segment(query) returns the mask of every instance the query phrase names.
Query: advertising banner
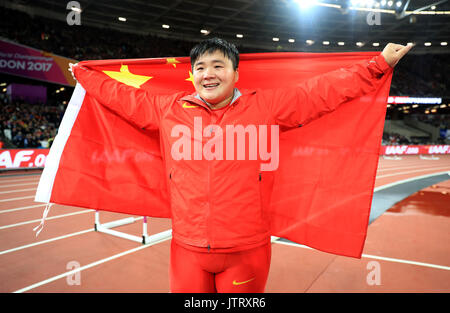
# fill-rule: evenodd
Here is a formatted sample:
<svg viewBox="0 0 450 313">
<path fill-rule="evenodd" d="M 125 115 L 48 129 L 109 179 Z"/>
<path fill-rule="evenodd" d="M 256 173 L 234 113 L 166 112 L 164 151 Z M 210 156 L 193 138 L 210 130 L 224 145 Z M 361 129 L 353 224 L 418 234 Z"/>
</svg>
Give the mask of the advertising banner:
<svg viewBox="0 0 450 313">
<path fill-rule="evenodd" d="M 44 168 L 46 159 L 50 149 L 5 149 L 0 151 L 0 170 L 5 169 L 35 168 Z"/>
<path fill-rule="evenodd" d="M 50 149 L 0 149 L 0 169 L 43 168 Z M 396 146 L 381 146 L 380 155 L 390 156 L 391 155 L 423 155 L 446 154 L 450 154 L 450 145 L 398 145 Z M 104 155 L 108 159 L 116 157 L 113 155 Z"/>
<path fill-rule="evenodd" d="M 0 40 L 0 72 L 23 77 L 69 86 L 75 86 L 76 82 L 72 77 L 68 69 L 68 64 L 78 62 L 75 60 L 59 56 L 40 50 L 1 39 Z"/>
<path fill-rule="evenodd" d="M 398 145 L 394 146 L 382 146 L 380 153 L 382 155 L 422 155 L 445 154 L 450 154 L 450 145 Z"/>
</svg>

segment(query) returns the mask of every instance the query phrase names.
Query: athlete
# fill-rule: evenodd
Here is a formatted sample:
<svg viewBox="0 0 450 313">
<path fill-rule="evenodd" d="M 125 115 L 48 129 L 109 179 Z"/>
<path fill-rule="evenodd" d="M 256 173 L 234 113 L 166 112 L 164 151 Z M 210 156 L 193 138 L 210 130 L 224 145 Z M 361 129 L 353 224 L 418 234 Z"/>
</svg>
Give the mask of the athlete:
<svg viewBox="0 0 450 313">
<path fill-rule="evenodd" d="M 171 292 L 264 292 L 270 266 L 271 250 L 269 223 L 262 208 L 262 196 L 260 188 L 261 172 L 257 161 L 195 159 L 196 151 L 191 151 L 195 158 L 181 159 L 174 157 L 173 150 L 176 139 L 171 133 L 179 124 L 195 133 L 194 122 L 200 120 L 205 124 L 219 126 L 223 132 L 227 132 L 227 125 L 278 125 L 290 128 L 297 127 L 336 109 L 341 103 L 373 91 L 382 78 L 413 47 L 389 43 L 381 53 L 366 63 L 359 63 L 349 68 L 337 70 L 314 78 L 300 85 L 294 90 L 283 89 L 250 91 L 240 90 L 235 87 L 239 77 L 239 53 L 234 45 L 217 38 L 202 41 L 192 49 L 190 55 L 196 93 L 180 93 L 169 96 L 155 96 L 142 89 L 137 89 L 117 82 L 102 74 L 79 65 L 69 65 L 74 77 L 85 90 L 119 115 L 140 128 L 159 130 L 164 157 L 171 202 L 172 234 L 169 274 Z M 352 88 L 339 88 L 343 86 L 352 86 Z M 198 139 L 189 138 L 192 142 Z"/>
</svg>

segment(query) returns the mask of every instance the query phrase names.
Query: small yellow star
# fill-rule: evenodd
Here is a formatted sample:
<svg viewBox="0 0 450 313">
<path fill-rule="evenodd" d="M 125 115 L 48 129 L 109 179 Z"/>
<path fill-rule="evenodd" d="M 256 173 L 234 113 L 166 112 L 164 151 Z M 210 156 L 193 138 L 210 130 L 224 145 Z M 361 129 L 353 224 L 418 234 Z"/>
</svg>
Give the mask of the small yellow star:
<svg viewBox="0 0 450 313">
<path fill-rule="evenodd" d="M 149 80 L 153 77 L 134 74 L 130 72 L 127 65 L 122 65 L 120 69 L 120 72 L 114 71 L 103 71 L 105 74 L 114 79 L 120 82 L 133 87 L 138 88 Z"/>
<path fill-rule="evenodd" d="M 191 71 L 189 71 L 189 78 L 185 79 L 187 81 L 191 81 L 194 86 L 194 77 Z"/>
<path fill-rule="evenodd" d="M 178 61 L 177 62 L 176 58 L 166 58 L 167 64 L 172 64 L 174 68 L 176 68 L 176 64 L 178 63 L 182 63 Z"/>
</svg>

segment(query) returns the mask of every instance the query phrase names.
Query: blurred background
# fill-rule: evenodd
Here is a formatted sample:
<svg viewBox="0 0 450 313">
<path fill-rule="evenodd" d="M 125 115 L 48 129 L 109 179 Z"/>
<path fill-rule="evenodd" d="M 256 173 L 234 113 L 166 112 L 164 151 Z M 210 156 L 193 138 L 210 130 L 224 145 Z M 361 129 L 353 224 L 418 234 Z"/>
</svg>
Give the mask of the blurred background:
<svg viewBox="0 0 450 313">
<path fill-rule="evenodd" d="M 447 41 L 450 37 L 450 5 L 448 1 L 403 0 L 399 1 L 371 0 L 229 0 L 225 1 L 171 0 L 100 0 L 93 1 L 17 0 L 13 1 L 0 1 L 0 103 L 0 149 L 27 148 L 49 148 L 52 142 L 74 88 L 75 83 L 67 71 L 68 63 L 82 60 L 169 57 L 187 56 L 195 43 L 209 37 L 221 37 L 236 44 L 241 53 L 258 52 L 332 52 L 381 51 L 388 42 L 404 44 L 411 43 L 417 45 L 401 61 L 395 69 L 389 98 L 382 145 L 403 145 L 450 144 L 450 96 L 449 87 L 450 51 Z"/>
</svg>

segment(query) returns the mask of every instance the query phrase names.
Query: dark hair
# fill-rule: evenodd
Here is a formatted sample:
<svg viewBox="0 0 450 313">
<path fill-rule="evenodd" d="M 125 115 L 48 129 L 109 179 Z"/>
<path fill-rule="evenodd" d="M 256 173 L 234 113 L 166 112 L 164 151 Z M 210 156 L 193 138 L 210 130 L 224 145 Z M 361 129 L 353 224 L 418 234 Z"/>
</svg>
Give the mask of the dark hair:
<svg viewBox="0 0 450 313">
<path fill-rule="evenodd" d="M 219 38 L 212 38 L 203 41 L 193 47 L 190 53 L 191 66 L 193 67 L 198 58 L 206 53 L 212 53 L 216 51 L 221 51 L 226 57 L 232 61 L 233 67 L 235 71 L 238 67 L 239 61 L 239 53 L 235 45 L 224 40 Z"/>
</svg>

